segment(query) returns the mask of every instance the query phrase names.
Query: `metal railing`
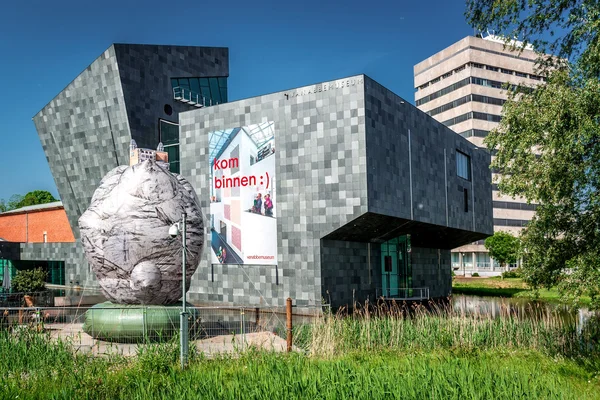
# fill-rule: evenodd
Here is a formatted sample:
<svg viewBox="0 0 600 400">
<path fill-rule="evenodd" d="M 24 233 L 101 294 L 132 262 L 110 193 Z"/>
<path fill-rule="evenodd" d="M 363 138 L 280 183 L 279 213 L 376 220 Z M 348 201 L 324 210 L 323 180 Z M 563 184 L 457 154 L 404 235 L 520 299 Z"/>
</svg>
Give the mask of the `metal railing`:
<svg viewBox="0 0 600 400">
<path fill-rule="evenodd" d="M 217 102 L 213 103 L 212 99 L 209 98 L 207 102 L 205 97 L 186 88 L 182 87 L 173 87 L 173 95 L 175 100 L 192 105 L 199 108 L 208 106 L 217 105 Z"/>
<path fill-rule="evenodd" d="M 49 307 L 54 305 L 54 294 L 50 291 L 42 291 L 40 292 L 0 292 L 0 307 L 23 307 L 27 305 L 25 300 L 25 296 L 31 297 L 34 303 L 38 305 L 43 306 Z"/>
<path fill-rule="evenodd" d="M 391 299 L 398 300 L 425 300 L 429 299 L 429 287 L 417 288 L 394 288 L 382 287 L 380 288 L 376 288 L 376 294 L 377 298 Z"/>
</svg>

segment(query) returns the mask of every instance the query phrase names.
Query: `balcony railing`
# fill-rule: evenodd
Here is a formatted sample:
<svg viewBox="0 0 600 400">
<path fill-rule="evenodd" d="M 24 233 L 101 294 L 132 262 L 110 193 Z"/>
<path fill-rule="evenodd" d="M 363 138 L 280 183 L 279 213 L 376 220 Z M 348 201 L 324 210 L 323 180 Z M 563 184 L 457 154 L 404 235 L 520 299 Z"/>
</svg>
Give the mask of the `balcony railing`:
<svg viewBox="0 0 600 400">
<path fill-rule="evenodd" d="M 425 300 L 429 299 L 429 287 L 419 288 L 393 288 L 383 287 L 381 288 L 376 288 L 376 294 L 377 298 L 391 299 L 396 300 Z"/>
<path fill-rule="evenodd" d="M 200 108 L 208 106 L 216 105 L 219 103 L 213 103 L 212 99 L 208 99 L 208 102 L 205 97 L 186 88 L 182 87 L 174 87 L 173 90 L 173 95 L 175 100 Z"/>
</svg>

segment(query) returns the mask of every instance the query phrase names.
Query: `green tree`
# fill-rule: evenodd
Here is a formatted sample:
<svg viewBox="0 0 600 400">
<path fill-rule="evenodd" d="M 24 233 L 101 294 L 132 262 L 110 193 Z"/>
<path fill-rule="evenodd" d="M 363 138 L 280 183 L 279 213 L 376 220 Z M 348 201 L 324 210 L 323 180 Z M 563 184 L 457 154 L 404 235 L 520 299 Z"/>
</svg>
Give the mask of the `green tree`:
<svg viewBox="0 0 600 400">
<path fill-rule="evenodd" d="M 19 270 L 16 275 L 11 282 L 11 287 L 14 292 L 27 293 L 45 291 L 45 283 L 47 276 L 46 272 L 40 268 L 30 270 Z"/>
<path fill-rule="evenodd" d="M 509 233 L 500 231 L 494 233 L 494 235 L 487 238 L 484 243 L 486 248 L 489 251 L 490 257 L 499 262 L 501 268 L 505 268 L 507 264 L 516 263 L 519 255 L 520 243 L 519 239 Z"/>
<path fill-rule="evenodd" d="M 46 191 L 39 190 L 35 190 L 28 193 L 24 196 L 20 195 L 15 195 L 11 196 L 7 203 L 4 199 L 0 199 L 0 212 L 4 212 L 23 207 L 28 206 L 48 203 L 58 201 L 58 200 L 54 198 L 50 192 Z"/>
<path fill-rule="evenodd" d="M 25 195 L 17 205 L 16 209 L 17 208 L 28 206 L 48 203 L 57 201 L 50 192 L 46 191 L 39 190 L 35 190 L 30 192 Z"/>
<path fill-rule="evenodd" d="M 3 211 L 9 211 L 18 208 L 18 204 L 22 201 L 23 197 L 23 196 L 14 194 L 16 195 L 11 196 L 7 203 L 5 203 L 6 210 Z"/>
<path fill-rule="evenodd" d="M 565 296 L 574 298 L 584 294 L 592 296 L 592 306 L 600 306 L 600 34 L 600 1 L 535 0 L 516 1 L 467 0 L 467 19 L 476 27 L 482 30 L 490 29 L 506 37 L 515 37 L 535 45 L 539 51 L 553 51 L 558 58 L 540 57 L 540 66 L 552 65 L 547 71 L 548 83 L 528 92 L 511 92 L 503 110 L 503 118 L 498 128 L 491 132 L 485 140 L 487 146 L 498 151 L 491 165 L 503 173 L 499 181 L 500 190 L 509 195 L 525 197 L 530 202 L 539 203 L 535 216 L 522 235 L 524 254 L 523 276 L 527 282 L 535 287 L 557 285 Z"/>
<path fill-rule="evenodd" d="M 595 0 L 467 0 L 466 18 L 471 25 L 482 32 L 492 31 L 509 39 L 516 38 L 526 43 L 533 44 L 538 52 L 553 54 L 558 57 L 544 59 L 545 64 L 554 66 L 563 59 L 579 65 L 580 72 L 584 77 L 598 79 L 600 73 L 600 2 Z"/>
</svg>

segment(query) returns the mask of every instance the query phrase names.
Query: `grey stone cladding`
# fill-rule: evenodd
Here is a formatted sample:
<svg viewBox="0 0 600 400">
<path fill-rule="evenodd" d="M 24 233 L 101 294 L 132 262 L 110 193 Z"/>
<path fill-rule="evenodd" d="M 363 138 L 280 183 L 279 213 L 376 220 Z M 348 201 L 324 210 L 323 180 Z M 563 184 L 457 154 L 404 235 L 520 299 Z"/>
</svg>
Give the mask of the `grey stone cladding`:
<svg viewBox="0 0 600 400">
<path fill-rule="evenodd" d="M 492 233 L 492 215 L 490 174 L 486 172 L 490 157 L 486 150 L 479 149 L 364 75 L 356 76 L 200 109 L 174 101 L 170 78 L 228 76 L 228 50 L 223 48 L 134 45 L 115 44 L 108 49 L 33 118 L 76 239 L 80 237 L 76 224 L 103 176 L 116 166 L 129 164 L 129 142 L 133 138 L 140 147 L 154 148 L 159 140 L 159 119 L 180 123 L 180 170 L 196 190 L 205 216 L 209 218 L 209 168 L 208 134 L 212 131 L 274 121 L 276 146 L 275 163 L 277 202 L 277 265 L 223 265 L 210 263 L 211 235 L 207 235 L 206 252 L 192 280 L 189 299 L 197 304 L 237 304 L 283 306 L 288 296 L 299 306 L 314 305 L 326 301 L 337 307 L 374 297 L 382 283 L 381 243 L 402 235 L 411 234 L 411 266 L 413 287 L 429 287 L 431 297 L 444 297 L 450 293 L 450 248 L 483 238 Z M 85 260 L 80 243 L 20 244 L 20 259 L 65 260 L 66 280 L 89 286 L 98 285 Z M 456 172 L 456 150 L 471 157 L 472 180 L 459 179 Z M 164 113 L 166 103 L 174 110 L 171 116 Z"/>
<path fill-rule="evenodd" d="M 43 148 L 76 240 L 80 239 L 77 220 L 89 205 L 93 193 L 106 173 L 117 166 L 129 164 L 129 145 L 131 138 L 135 139 L 139 147 L 156 148 L 159 140 L 159 118 L 178 123 L 178 112 L 187 111 L 193 107 L 174 100 L 170 79 L 186 77 L 225 77 L 229 75 L 228 49 L 204 47 L 113 44 L 95 60 L 39 112 L 33 118 Z M 67 282 L 73 276 L 72 280 L 97 284 L 84 259 L 70 257 L 66 259 Z M 62 251 L 63 244 L 45 244 L 53 254 Z M 173 111 L 171 116 L 165 113 L 165 104 L 170 105 Z M 21 257 L 38 256 L 27 251 Z M 77 252 L 83 254 L 80 244 L 76 244 Z"/>
<path fill-rule="evenodd" d="M 364 93 L 361 76 L 238 101 L 180 114 L 181 172 L 196 189 L 205 215 L 209 215 L 209 179 L 208 132 L 269 121 L 275 122 L 277 201 L 279 215 L 277 219 L 278 267 L 252 265 L 236 266 L 210 265 L 210 243 L 205 247 L 208 251 L 193 278 L 191 292 L 195 293 L 197 302 L 214 302 L 230 304 L 253 299 L 268 305 L 283 306 L 287 297 L 291 297 L 298 306 L 320 304 L 322 300 L 320 260 L 321 256 L 321 239 L 335 227 L 346 224 L 367 211 L 366 194 L 366 159 L 364 125 Z M 213 269 L 218 270 L 212 282 Z"/>
<path fill-rule="evenodd" d="M 80 286 L 89 288 L 98 286 L 97 282 L 92 278 L 93 274 L 87 262 L 82 248 L 77 241 L 73 243 L 20 243 L 20 255 L 19 259 L 24 260 L 64 261 L 65 265 L 65 280 L 66 284 L 79 284 Z"/>
<path fill-rule="evenodd" d="M 450 250 L 446 249 L 423 248 L 413 247 L 411 252 L 412 274 L 412 286 L 415 288 L 423 288 L 428 287 L 430 298 L 443 298 L 447 297 L 451 294 L 452 280 L 452 275 Z"/>
<path fill-rule="evenodd" d="M 490 181 L 482 171 L 489 171 L 490 154 L 486 149 L 479 149 L 447 127 L 433 119 L 376 82 L 365 76 L 366 114 L 366 135 L 368 162 L 368 203 L 370 212 L 452 229 L 454 234 L 468 236 L 474 233 L 492 234 L 492 209 L 488 198 L 491 194 Z M 456 149 L 471 157 L 473 177 L 470 182 L 457 176 L 456 168 Z M 464 211 L 464 188 L 468 191 L 468 212 Z M 410 131 L 410 147 L 408 141 Z"/>
<path fill-rule="evenodd" d="M 279 212 L 277 220 L 278 266 L 236 265 L 210 265 L 210 246 L 193 279 L 191 293 L 197 303 L 245 303 L 281 306 L 289 295 L 298 306 L 330 302 L 336 307 L 373 296 L 376 288 L 381 286 L 381 266 L 380 243 L 404 234 L 411 234 L 413 287 L 429 287 L 431 297 L 444 297 L 450 293 L 450 248 L 487 236 L 492 233 L 491 188 L 489 174 L 477 173 L 489 165 L 489 153 L 481 150 L 367 77 L 360 75 L 188 112 L 180 114 L 181 173 L 188 178 L 197 191 L 204 213 L 209 217 L 209 175 L 208 134 L 213 131 L 272 121 L 275 125 L 277 204 Z M 456 177 L 456 149 L 470 156 L 474 175 L 471 181 Z M 468 189 L 468 210 L 465 211 L 464 188 Z"/>
</svg>

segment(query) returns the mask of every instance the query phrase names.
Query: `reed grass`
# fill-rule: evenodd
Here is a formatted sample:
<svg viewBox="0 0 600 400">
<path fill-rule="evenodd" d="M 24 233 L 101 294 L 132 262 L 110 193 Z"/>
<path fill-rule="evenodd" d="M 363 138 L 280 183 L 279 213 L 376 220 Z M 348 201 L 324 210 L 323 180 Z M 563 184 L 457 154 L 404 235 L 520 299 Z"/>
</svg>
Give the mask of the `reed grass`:
<svg viewBox="0 0 600 400">
<path fill-rule="evenodd" d="M 349 314 L 342 310 L 335 314 L 326 314 L 313 324 L 300 327 L 296 332 L 296 344 L 313 356 L 328 357 L 358 349 L 367 350 L 395 349 L 400 350 L 471 349 L 523 349 L 540 351 L 547 355 L 584 356 L 600 356 L 600 328 L 597 320 L 590 323 L 582 330 L 578 330 L 575 320 L 541 306 L 529 311 L 529 318 L 524 318 L 514 313 L 508 307 L 500 311 L 500 315 L 494 318 L 487 314 L 456 312 L 449 306 L 428 305 L 410 306 L 402 304 L 383 304 L 373 307 L 368 305 L 355 307 L 354 312 Z"/>
<path fill-rule="evenodd" d="M 573 322 L 550 313 L 539 315 L 537 319 L 522 319 L 509 313 L 495 320 L 481 315 L 458 314 L 445 307 L 426 309 L 383 304 L 376 307 L 357 307 L 353 313 L 326 314 L 313 324 L 297 327 L 295 343 L 306 351 L 287 354 L 265 352 L 254 349 L 239 354 L 207 359 L 193 352 L 189 368 L 183 371 L 178 367 L 178 341 L 142 346 L 137 357 L 97 357 L 77 352 L 69 343 L 54 340 L 46 333 L 30 330 L 0 331 L 0 398 L 107 399 L 294 399 L 299 398 L 322 399 L 361 398 L 368 399 L 465 399 L 499 399 L 530 398 L 591 399 L 600 398 L 600 359 L 593 329 L 578 333 Z"/>
</svg>

